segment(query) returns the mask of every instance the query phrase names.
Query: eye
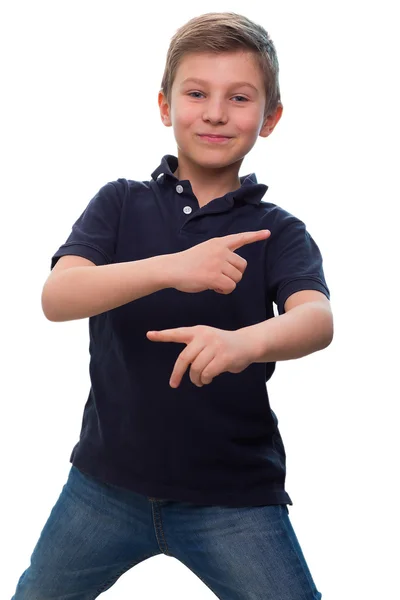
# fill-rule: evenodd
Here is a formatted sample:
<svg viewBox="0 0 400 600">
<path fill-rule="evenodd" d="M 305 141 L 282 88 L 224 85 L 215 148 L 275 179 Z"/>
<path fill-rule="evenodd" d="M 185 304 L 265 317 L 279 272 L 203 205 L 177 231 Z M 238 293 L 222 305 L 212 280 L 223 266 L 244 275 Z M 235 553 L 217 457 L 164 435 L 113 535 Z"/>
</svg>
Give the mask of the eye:
<svg viewBox="0 0 400 600">
<path fill-rule="evenodd" d="M 236 98 L 240 98 L 245 101 L 248 102 L 248 99 L 246 97 L 239 95 L 237 95 L 233 97 Z M 196 91 L 192 92 L 189 92 L 188 95 L 191 96 L 193 95 L 191 94 L 197 94 L 204 95 L 200 92 Z M 242 103 L 241 101 L 240 103 Z"/>
</svg>

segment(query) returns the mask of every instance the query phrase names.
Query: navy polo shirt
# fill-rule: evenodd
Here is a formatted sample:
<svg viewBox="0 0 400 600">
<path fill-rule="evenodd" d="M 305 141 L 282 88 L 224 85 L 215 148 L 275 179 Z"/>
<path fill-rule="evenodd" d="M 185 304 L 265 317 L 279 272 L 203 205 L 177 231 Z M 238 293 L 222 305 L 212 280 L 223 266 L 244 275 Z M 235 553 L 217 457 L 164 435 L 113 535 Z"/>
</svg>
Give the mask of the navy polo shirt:
<svg viewBox="0 0 400 600">
<path fill-rule="evenodd" d="M 321 252 L 303 222 L 282 208 L 262 200 L 269 186 L 258 183 L 255 173 L 240 177 L 241 187 L 200 207 L 188 180 L 179 180 L 172 174 L 178 168 L 178 158 L 166 154 L 148 181 L 120 179 L 105 184 L 92 199 L 74 224 L 67 240 L 52 257 L 51 269 L 62 255 L 79 255 L 101 265 L 139 260 L 183 251 L 209 239 L 239 232 L 268 229 L 272 232 L 268 239 L 246 245 L 235 251 L 248 262 L 242 279 L 232 293 L 225 295 L 209 290 L 198 293 L 185 293 L 170 287 L 89 318 L 90 388 L 84 411 L 79 441 L 73 449 L 70 459 L 73 465 L 97 479 L 151 497 L 233 507 L 270 504 L 294 504 L 285 489 L 286 456 L 275 413 L 271 410 L 266 383 L 274 373 L 275 363 L 253 363 L 240 374 L 222 373 L 209 384 L 199 388 L 191 382 L 188 368 L 178 388 L 170 388 L 169 381 L 177 357 L 186 346 L 179 343 L 152 342 L 146 338 L 147 331 L 204 325 L 233 331 L 274 317 L 273 302 L 282 315 L 286 298 L 299 290 L 317 290 L 330 297 L 323 270 Z"/>
</svg>

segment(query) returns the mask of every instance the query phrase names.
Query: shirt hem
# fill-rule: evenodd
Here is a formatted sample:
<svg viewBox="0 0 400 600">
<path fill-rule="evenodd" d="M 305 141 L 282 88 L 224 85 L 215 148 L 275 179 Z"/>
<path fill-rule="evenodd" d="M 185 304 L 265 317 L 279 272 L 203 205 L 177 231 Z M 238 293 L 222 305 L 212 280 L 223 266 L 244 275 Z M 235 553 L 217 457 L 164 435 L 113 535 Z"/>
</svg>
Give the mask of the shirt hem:
<svg viewBox="0 0 400 600">
<path fill-rule="evenodd" d="M 247 488 L 243 490 L 222 491 L 218 490 L 195 490 L 187 488 L 183 488 L 161 482 L 152 482 L 141 479 L 135 474 L 128 482 L 123 475 L 103 465 L 89 464 L 80 457 L 71 456 L 70 461 L 73 466 L 104 483 L 132 491 L 144 495 L 149 499 L 169 500 L 181 502 L 187 502 L 204 505 L 239 507 L 284 504 L 294 505 L 288 493 L 283 488 L 271 490 L 270 484 L 260 485 L 257 489 Z"/>
</svg>

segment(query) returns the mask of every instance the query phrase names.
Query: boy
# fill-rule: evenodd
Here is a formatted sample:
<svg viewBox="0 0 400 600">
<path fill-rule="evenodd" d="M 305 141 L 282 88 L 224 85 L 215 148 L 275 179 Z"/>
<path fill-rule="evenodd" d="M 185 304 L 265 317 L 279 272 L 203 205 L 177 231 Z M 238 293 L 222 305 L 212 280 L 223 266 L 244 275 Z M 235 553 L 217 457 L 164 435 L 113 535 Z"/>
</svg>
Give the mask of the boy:
<svg viewBox="0 0 400 600">
<path fill-rule="evenodd" d="M 161 553 L 179 560 L 191 569 L 221 600 L 321 599 L 289 520 L 287 504 L 293 504 L 284 487 L 286 470 L 284 447 L 265 385 L 274 371 L 276 361 L 297 358 L 329 346 L 333 335 L 333 322 L 320 251 L 302 221 L 275 205 L 262 200 L 268 186 L 258 183 L 255 174 L 239 177 L 241 163 L 258 139 L 270 135 L 282 115 L 275 48 L 266 31 L 243 16 L 232 13 L 210 13 L 190 20 L 172 38 L 159 97 L 160 116 L 165 126 L 173 126 L 179 156 L 165 155 L 149 182 L 119 179 L 102 187 L 73 226 L 70 236 L 52 257 L 52 271 L 43 288 L 42 307 L 48 320 L 63 321 L 89 317 L 91 386 L 84 412 L 80 439 L 72 451 L 70 475 L 34 549 L 30 566 L 21 577 L 13 600 L 40 598 L 91 600 L 110 587 L 133 565 Z M 279 316 L 274 318 L 272 303 L 277 303 Z"/>
</svg>

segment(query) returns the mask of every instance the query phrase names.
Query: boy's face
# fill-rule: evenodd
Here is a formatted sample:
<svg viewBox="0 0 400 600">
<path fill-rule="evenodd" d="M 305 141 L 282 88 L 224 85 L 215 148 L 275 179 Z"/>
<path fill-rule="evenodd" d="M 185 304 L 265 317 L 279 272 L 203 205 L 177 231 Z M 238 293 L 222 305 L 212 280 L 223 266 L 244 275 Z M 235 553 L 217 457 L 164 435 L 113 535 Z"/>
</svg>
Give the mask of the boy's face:
<svg viewBox="0 0 400 600">
<path fill-rule="evenodd" d="M 251 53 L 241 51 L 220 54 L 194 53 L 185 56 L 179 65 L 171 92 L 171 106 L 168 105 L 163 93 L 159 92 L 158 99 L 162 121 L 167 126 L 172 126 L 179 150 L 191 158 L 194 162 L 203 166 L 216 168 L 226 166 L 242 159 L 253 147 L 259 136 L 268 137 L 281 117 L 282 107 L 278 108 L 275 114 L 263 119 L 266 99 L 262 74 Z M 230 139 L 222 143 L 211 143 L 199 134 L 227 135 Z M 205 82 L 184 81 L 188 78 L 198 78 Z M 251 87 L 239 82 L 247 82 Z"/>
</svg>

